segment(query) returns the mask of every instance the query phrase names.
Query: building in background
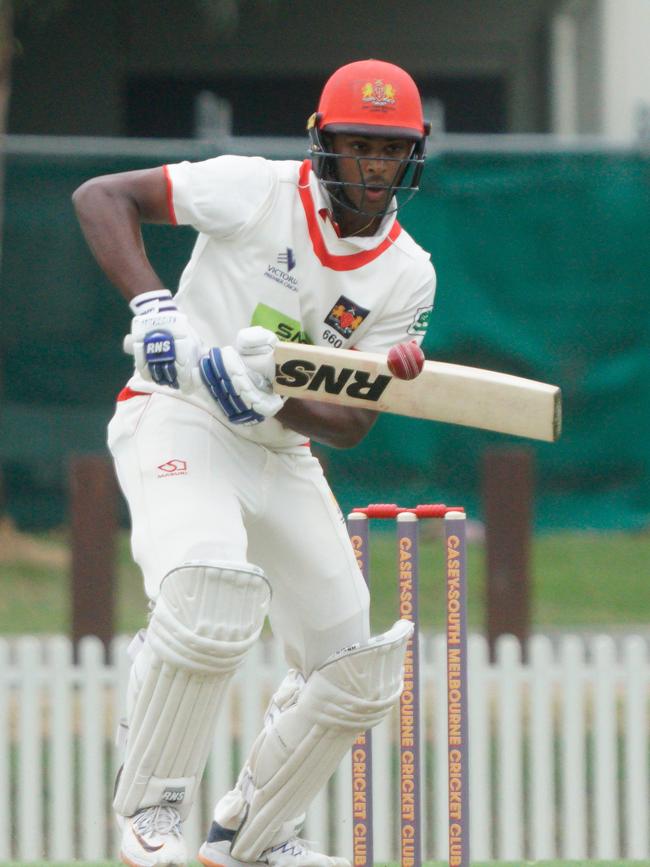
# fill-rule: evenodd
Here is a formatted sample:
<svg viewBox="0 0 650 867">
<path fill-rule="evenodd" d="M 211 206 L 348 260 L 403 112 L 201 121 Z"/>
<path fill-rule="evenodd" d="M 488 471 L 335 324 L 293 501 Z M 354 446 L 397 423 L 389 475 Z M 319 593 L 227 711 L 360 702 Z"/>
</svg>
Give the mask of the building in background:
<svg viewBox="0 0 650 867">
<path fill-rule="evenodd" d="M 551 16 L 549 67 L 550 73 L 550 131 L 561 135 L 596 134 L 623 141 L 650 138 L 650 53 L 647 42 L 650 35 L 650 4 L 645 0 L 561 0 Z"/>
<path fill-rule="evenodd" d="M 317 4 L 288 0 L 131 0 L 127 3 L 72 0 L 54 3 L 45 20 L 32 2 L 17 18 L 16 31 L 21 45 L 15 63 L 9 129 L 12 133 L 185 138 L 230 130 L 235 135 L 301 135 L 325 75 L 342 63 L 365 56 L 379 56 L 406 66 L 417 78 L 437 129 L 453 133 L 523 133 L 596 134 L 629 139 L 648 126 L 650 107 L 650 56 L 645 38 L 650 30 L 650 4 L 645 0 L 406 0 L 397 7 L 391 2 L 359 0 L 353 4 L 323 0 Z"/>
</svg>

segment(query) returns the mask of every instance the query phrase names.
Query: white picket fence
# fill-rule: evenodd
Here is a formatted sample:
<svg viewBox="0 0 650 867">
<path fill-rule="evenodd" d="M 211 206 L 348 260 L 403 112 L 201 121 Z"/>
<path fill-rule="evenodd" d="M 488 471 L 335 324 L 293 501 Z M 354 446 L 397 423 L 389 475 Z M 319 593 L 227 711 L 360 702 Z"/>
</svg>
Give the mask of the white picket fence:
<svg viewBox="0 0 650 867">
<path fill-rule="evenodd" d="M 472 859 L 480 860 L 649 858 L 648 701 L 650 670 L 647 640 L 636 635 L 618 641 L 604 635 L 587 640 L 570 635 L 555 642 L 539 635 L 530 641 L 526 665 L 514 638 L 501 639 L 495 664 L 489 664 L 486 644 L 481 636 L 470 637 L 470 782 Z M 28 637 L 0 643 L 0 854 L 0 860 L 103 860 L 115 857 L 117 842 L 110 806 L 113 779 L 118 759 L 113 739 L 128 676 L 127 638 L 115 640 L 108 663 L 96 638 L 83 640 L 78 664 L 73 666 L 70 642 L 62 636 L 43 640 Z M 200 799 L 185 827 L 192 845 L 198 845 L 209 825 L 213 802 L 233 783 L 239 762 L 258 730 L 267 699 L 285 672 L 276 644 L 261 641 L 236 677 L 223 709 Z M 422 640 L 423 786 L 423 837 L 427 859 L 446 859 L 446 709 L 444 639 L 439 636 Z M 375 860 L 397 859 L 398 792 L 395 776 L 396 722 L 394 717 L 374 731 Z M 346 760 L 309 812 L 304 835 L 338 854 L 351 855 L 351 770 Z"/>
</svg>

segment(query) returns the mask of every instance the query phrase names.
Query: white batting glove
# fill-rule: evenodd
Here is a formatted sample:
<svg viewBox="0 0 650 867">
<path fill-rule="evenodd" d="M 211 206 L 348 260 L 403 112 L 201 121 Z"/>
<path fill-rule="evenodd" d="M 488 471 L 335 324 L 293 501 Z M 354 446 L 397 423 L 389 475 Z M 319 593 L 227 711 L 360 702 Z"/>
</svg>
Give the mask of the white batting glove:
<svg viewBox="0 0 650 867">
<path fill-rule="evenodd" d="M 222 348 L 214 347 L 200 360 L 199 369 L 204 383 L 230 423 L 247 425 L 259 423 L 274 415 L 283 407 L 284 399 L 270 391 L 270 383 L 259 374 L 248 368 L 242 356 L 230 345 Z"/>
<path fill-rule="evenodd" d="M 257 384 L 263 390 L 271 391 L 275 375 L 275 364 L 273 352 L 278 340 L 277 335 L 268 329 L 261 326 L 252 326 L 241 329 L 236 336 L 235 347 L 249 371 L 261 377 L 263 381 Z M 256 376 L 251 376 L 253 380 L 257 382 Z"/>
<path fill-rule="evenodd" d="M 187 392 L 193 391 L 194 386 L 192 371 L 196 370 L 202 351 L 200 340 L 189 323 L 186 316 L 177 309 L 170 291 L 166 289 L 144 293 L 135 297 L 129 304 L 134 315 L 130 334 L 124 338 L 124 351 L 134 355 L 136 369 L 144 379 Z"/>
</svg>

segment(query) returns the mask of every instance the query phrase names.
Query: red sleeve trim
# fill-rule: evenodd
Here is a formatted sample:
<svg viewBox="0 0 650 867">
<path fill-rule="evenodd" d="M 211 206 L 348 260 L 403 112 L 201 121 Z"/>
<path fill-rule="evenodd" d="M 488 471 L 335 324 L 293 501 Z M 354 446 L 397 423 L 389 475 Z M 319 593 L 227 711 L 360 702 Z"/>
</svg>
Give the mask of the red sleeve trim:
<svg viewBox="0 0 650 867">
<path fill-rule="evenodd" d="M 137 396 L 151 396 L 150 393 L 142 392 L 134 390 L 127 386 L 118 393 L 116 400 L 118 402 L 125 401 Z"/>
<path fill-rule="evenodd" d="M 168 165 L 164 165 L 163 168 L 166 184 L 167 196 L 167 203 L 169 216 L 171 224 L 176 226 L 178 223 L 174 209 L 173 198 L 173 186 Z"/>
<path fill-rule="evenodd" d="M 392 244 L 402 231 L 400 224 L 396 220 L 386 238 L 374 249 L 347 255 L 333 255 L 327 249 L 319 227 L 315 207 L 309 187 L 309 180 L 311 168 L 311 160 L 305 160 L 301 166 L 299 176 L 299 193 L 305 214 L 309 233 L 314 252 L 323 266 L 336 271 L 343 271 L 354 270 L 371 262 L 380 256 Z"/>
</svg>

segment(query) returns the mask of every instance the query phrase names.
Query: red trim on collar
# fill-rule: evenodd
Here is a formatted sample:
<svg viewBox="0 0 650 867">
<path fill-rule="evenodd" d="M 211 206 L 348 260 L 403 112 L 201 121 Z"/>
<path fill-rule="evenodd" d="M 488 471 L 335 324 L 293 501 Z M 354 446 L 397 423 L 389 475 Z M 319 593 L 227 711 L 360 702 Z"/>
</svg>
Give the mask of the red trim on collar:
<svg viewBox="0 0 650 867">
<path fill-rule="evenodd" d="M 305 160 L 300 167 L 298 190 L 305 213 L 308 229 L 314 252 L 323 266 L 336 271 L 343 271 L 354 270 L 368 264 L 378 257 L 392 244 L 402 231 L 400 224 L 396 220 L 387 236 L 376 248 L 346 255 L 334 255 L 328 251 L 318 223 L 316 211 L 309 186 L 311 164 L 310 160 Z"/>
<path fill-rule="evenodd" d="M 339 238 L 341 238 L 341 232 L 338 223 L 334 221 L 328 209 L 323 207 L 317 212 L 323 221 L 329 220 L 334 230 Z"/>
</svg>

